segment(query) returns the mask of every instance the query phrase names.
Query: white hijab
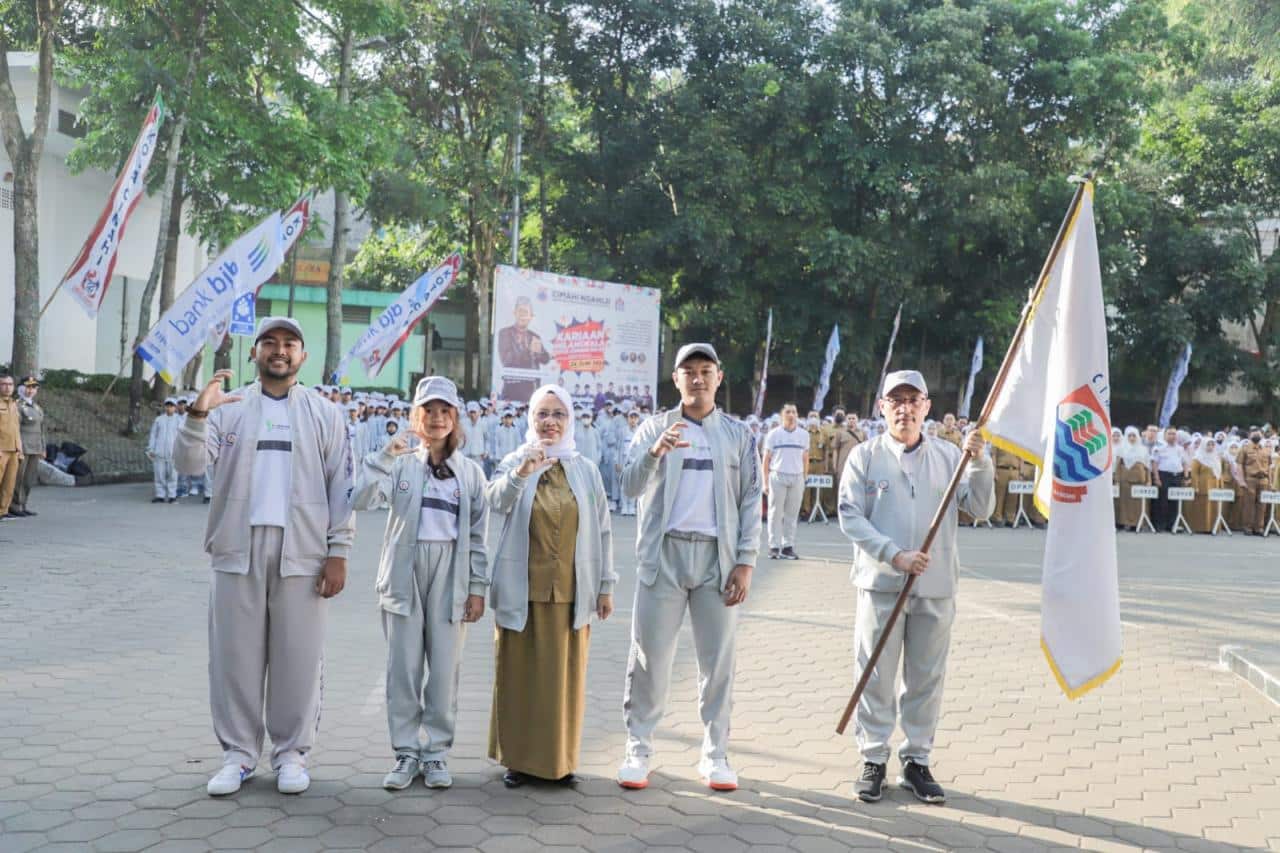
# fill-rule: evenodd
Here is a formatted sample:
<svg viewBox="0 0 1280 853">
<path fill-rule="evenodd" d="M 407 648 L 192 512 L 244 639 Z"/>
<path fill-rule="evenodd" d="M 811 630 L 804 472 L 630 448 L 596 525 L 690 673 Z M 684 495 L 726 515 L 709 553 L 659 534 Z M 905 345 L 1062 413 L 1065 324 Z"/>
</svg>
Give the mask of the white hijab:
<svg viewBox="0 0 1280 853">
<path fill-rule="evenodd" d="M 1208 443 L 1214 439 L 1210 438 L 1202 443 L 1196 452 L 1194 459 L 1211 470 L 1216 478 L 1222 478 L 1222 457 L 1219 449 L 1215 446 L 1213 450 L 1208 449 Z"/>
<path fill-rule="evenodd" d="M 1124 440 L 1119 443 L 1116 452 L 1118 457 L 1122 460 L 1126 467 L 1131 467 L 1136 464 L 1148 465 L 1150 461 L 1150 451 L 1142 440 L 1139 432 L 1135 426 L 1128 426 L 1124 432 Z M 1130 441 L 1135 437 L 1138 441 Z"/>
<path fill-rule="evenodd" d="M 528 403 L 527 426 L 524 444 L 521 448 L 521 453 L 526 452 L 541 441 L 537 429 L 536 411 L 543 398 L 551 393 L 562 403 L 568 415 L 560 440 L 546 449 L 547 459 L 554 458 L 563 459 L 577 456 L 575 436 L 575 420 L 571 395 L 562 387 L 555 384 L 548 384 L 537 389 L 532 395 Z"/>
</svg>

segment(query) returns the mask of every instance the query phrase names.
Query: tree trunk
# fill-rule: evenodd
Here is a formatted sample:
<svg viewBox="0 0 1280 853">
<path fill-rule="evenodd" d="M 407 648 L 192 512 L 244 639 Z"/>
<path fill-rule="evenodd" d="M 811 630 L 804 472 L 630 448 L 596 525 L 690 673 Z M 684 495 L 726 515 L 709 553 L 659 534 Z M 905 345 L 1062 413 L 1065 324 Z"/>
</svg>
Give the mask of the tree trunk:
<svg viewBox="0 0 1280 853">
<path fill-rule="evenodd" d="M 476 388 L 478 392 L 489 384 L 489 379 L 491 356 L 491 326 L 492 292 L 497 256 L 497 232 L 493 226 L 481 226 L 482 238 L 478 247 L 475 266 L 476 276 L 474 291 L 478 302 L 476 312 L 478 347 L 478 374 L 476 378 Z"/>
<path fill-rule="evenodd" d="M 175 118 L 166 155 L 166 172 L 161 195 L 160 228 L 150 274 L 140 299 L 138 330 L 132 362 L 128 418 L 125 428 L 125 435 L 137 434 L 142 428 L 142 404 L 145 393 L 144 362 L 136 353 L 136 348 L 145 338 L 151 326 L 151 308 L 162 271 L 167 247 L 173 199 L 183 138 L 189 115 L 185 109 Z M 190 97 L 203 47 L 208 12 L 202 7 L 199 13 L 199 23 L 195 34 L 181 91 Z"/>
<path fill-rule="evenodd" d="M 177 256 L 182 227 L 183 181 L 180 174 L 175 181 L 171 202 L 171 211 L 165 241 L 166 245 L 160 282 L 160 311 L 161 315 L 171 307 L 175 298 Z M 172 386 L 161 378 L 157 378 L 153 395 L 154 402 L 161 402 L 172 393 Z"/>
<path fill-rule="evenodd" d="M 7 56 L 10 46 L 0 27 L 0 134 L 12 165 L 14 185 L 14 227 L 13 234 L 15 269 L 14 325 L 11 366 L 17 376 L 38 374 L 40 360 L 39 343 L 39 230 L 38 187 L 39 167 L 48 130 L 52 97 L 54 54 L 54 31 L 61 13 L 61 3 L 54 0 L 36 0 L 35 7 L 37 34 L 36 100 L 32 128 L 29 135 L 24 131 L 11 81 Z"/>
<path fill-rule="evenodd" d="M 334 214 L 329 273 L 326 288 L 326 330 L 323 381 L 329 382 L 341 359 L 342 333 L 342 293 L 344 285 L 347 248 L 350 224 L 350 197 L 341 187 L 334 186 Z M 340 62 L 337 91 L 337 100 L 340 111 L 350 104 L 350 83 L 354 33 L 348 25 L 342 31 Z"/>
</svg>

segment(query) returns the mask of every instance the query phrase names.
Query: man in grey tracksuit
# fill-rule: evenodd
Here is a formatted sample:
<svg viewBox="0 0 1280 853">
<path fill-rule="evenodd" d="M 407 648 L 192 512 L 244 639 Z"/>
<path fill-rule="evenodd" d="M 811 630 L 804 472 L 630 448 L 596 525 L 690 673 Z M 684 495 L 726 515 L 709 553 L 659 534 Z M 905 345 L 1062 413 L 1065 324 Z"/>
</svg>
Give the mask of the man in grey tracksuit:
<svg viewBox="0 0 1280 853">
<path fill-rule="evenodd" d="M 724 376 L 717 356 L 710 344 L 696 343 L 679 349 L 673 380 L 681 395 L 681 407 L 649 420 L 635 432 L 628 461 L 621 475 L 623 494 L 639 499 L 637 531 L 638 577 L 624 699 L 624 717 L 628 732 L 626 755 L 617 776 L 623 788 L 647 787 L 654 731 L 664 711 L 679 628 L 689 610 L 698 664 L 699 706 L 704 732 L 699 773 L 706 785 L 717 790 L 735 790 L 738 780 L 727 759 L 738 605 L 746 599 L 757 555 L 761 523 L 761 480 L 754 436 L 742 422 L 727 417 L 715 408 L 715 394 Z"/>
<path fill-rule="evenodd" d="M 908 370 L 886 375 L 878 403 L 889 427 L 886 432 L 853 448 L 846 461 L 839 486 L 839 516 L 842 529 L 856 545 L 851 579 L 858 591 L 855 621 L 856 678 L 861 675 L 909 574 L 918 577 L 855 711 L 855 735 L 865 763 L 854 793 L 868 803 L 880 799 L 894 726 L 900 722 L 906 738 L 897 752 L 904 768 L 899 782 L 924 802 L 943 802 L 945 795 L 928 770 L 939 715 L 959 570 L 956 542 L 958 509 L 982 519 L 994 508 L 994 471 L 990 459 L 983 455 L 983 439 L 976 430 L 967 437 L 962 449 L 947 441 L 921 434 L 930 405 L 926 383 L 920 373 Z M 955 469 L 966 452 L 972 458 L 928 554 L 919 550 Z M 902 661 L 902 692 L 896 698 L 894 680 Z"/>
<path fill-rule="evenodd" d="M 178 473 L 174 465 L 175 441 L 183 419 L 177 413 L 177 400 L 170 396 L 164 402 L 163 413 L 154 421 L 150 431 L 146 453 L 153 465 L 154 503 L 174 503 L 177 497 Z"/>
<path fill-rule="evenodd" d="M 209 623 L 211 716 L 225 764 L 206 786 L 211 796 L 235 793 L 257 764 L 265 732 L 271 736 L 278 791 L 295 795 L 310 787 L 306 764 L 318 727 L 322 695 L 323 647 L 328 600 L 345 586 L 347 557 L 353 540 L 353 464 L 342 409 L 296 382 L 296 375 L 306 357 L 299 325 L 287 317 L 263 319 L 251 355 L 257 365 L 260 380 L 232 395 L 223 394 L 221 383 L 232 371 L 218 370 L 190 408 L 176 443 L 176 463 L 183 473 L 198 474 L 212 466 L 216 483 L 204 543 L 212 563 Z"/>
</svg>

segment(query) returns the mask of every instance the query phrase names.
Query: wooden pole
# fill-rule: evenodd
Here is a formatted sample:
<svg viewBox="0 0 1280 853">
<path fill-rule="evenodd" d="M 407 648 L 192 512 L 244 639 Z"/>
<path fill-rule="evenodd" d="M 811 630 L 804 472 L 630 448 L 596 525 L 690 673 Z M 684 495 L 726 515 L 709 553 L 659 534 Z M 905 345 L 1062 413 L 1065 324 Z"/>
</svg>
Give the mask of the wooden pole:
<svg viewBox="0 0 1280 853">
<path fill-rule="evenodd" d="M 1035 285 L 1023 309 L 1019 323 L 975 426 L 979 431 L 984 427 L 1006 381 L 1013 362 L 1013 358 L 1020 348 L 1035 306 L 1048 282 L 1048 277 L 1060 253 L 1069 223 L 1073 220 L 1092 176 L 1090 173 L 1079 184 Z M 917 575 L 909 575 L 883 628 L 879 638 L 836 727 L 837 733 L 843 735 L 914 585 Z M 964 453 L 954 472 L 932 520 L 920 550 L 924 553 L 928 553 L 940 528 L 945 515 L 971 458 L 968 453 Z"/>
</svg>

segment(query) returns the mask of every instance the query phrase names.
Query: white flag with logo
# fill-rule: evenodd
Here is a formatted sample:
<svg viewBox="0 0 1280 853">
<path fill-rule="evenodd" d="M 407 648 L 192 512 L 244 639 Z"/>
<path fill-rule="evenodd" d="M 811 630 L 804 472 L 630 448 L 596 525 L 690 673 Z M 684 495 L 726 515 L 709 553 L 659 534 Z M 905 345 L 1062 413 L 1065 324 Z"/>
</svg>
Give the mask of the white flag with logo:
<svg viewBox="0 0 1280 853">
<path fill-rule="evenodd" d="M 239 295 L 252 290 L 267 279 L 281 263 L 280 236 L 281 215 L 278 211 L 272 213 L 218 256 L 173 303 L 137 348 L 137 354 L 153 366 L 166 381 L 172 383 L 186 365 L 204 345 L 214 329 L 227 322 L 234 302 Z"/>
<path fill-rule="evenodd" d="M 1086 184 L 1063 234 L 1060 252 L 1047 272 L 1046 284 L 1030 307 L 1025 335 L 1009 357 L 1010 367 L 1004 386 L 988 404 L 990 414 L 983 431 L 988 440 L 1035 464 L 1039 470 L 1034 496 L 1035 504 L 1049 520 L 1043 567 L 1041 645 L 1060 687 L 1073 700 L 1106 680 L 1119 668 L 1122 648 L 1112 487 L 1113 455 L 1109 409 L 1110 394 L 1107 331 L 1094 221 L 1092 184 Z"/>
<path fill-rule="evenodd" d="M 835 360 L 840 351 L 838 324 L 833 326 L 826 349 L 824 364 L 822 369 L 818 386 L 815 393 L 812 409 L 821 413 L 825 401 L 825 397 L 829 389 L 831 375 L 833 370 Z"/>
</svg>

